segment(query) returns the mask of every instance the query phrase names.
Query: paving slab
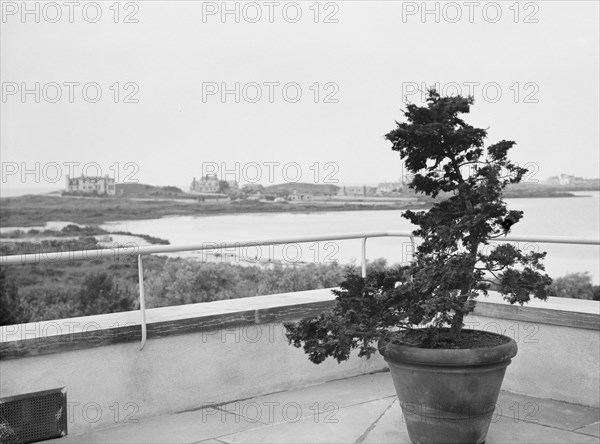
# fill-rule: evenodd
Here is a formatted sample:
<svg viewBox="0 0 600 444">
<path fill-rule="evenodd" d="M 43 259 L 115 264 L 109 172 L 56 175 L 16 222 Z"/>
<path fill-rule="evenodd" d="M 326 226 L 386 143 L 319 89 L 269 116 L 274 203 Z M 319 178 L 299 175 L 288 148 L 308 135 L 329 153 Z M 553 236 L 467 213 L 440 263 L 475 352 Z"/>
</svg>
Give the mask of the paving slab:
<svg viewBox="0 0 600 444">
<path fill-rule="evenodd" d="M 135 423 L 124 424 L 96 430 L 80 435 L 68 435 L 62 438 L 45 441 L 43 443 L 58 443 L 62 444 L 75 443 L 87 443 L 91 444 L 110 443 L 138 444 L 179 443 L 190 443 L 210 439 L 220 435 L 229 434 L 235 431 L 256 427 L 255 423 L 242 421 L 235 415 L 220 411 L 216 411 L 216 415 L 211 408 L 187 412 L 142 419 Z"/>
<path fill-rule="evenodd" d="M 598 438 L 580 431 L 576 432 L 534 422 L 528 422 L 516 417 L 499 415 L 497 410 L 491 422 L 487 437 L 486 444 L 527 443 L 543 444 L 557 443 L 599 443 Z M 388 443 L 410 443 L 399 402 L 396 400 L 385 414 L 365 438 L 360 442 L 365 444 Z M 504 392 L 503 397 L 506 401 L 511 402 L 512 394 Z M 560 410 L 555 414 L 560 417 Z"/>
<path fill-rule="evenodd" d="M 141 419 L 137 423 L 121 424 L 80 435 L 72 435 L 44 442 L 52 443 L 177 443 L 212 444 L 258 442 L 297 443 L 410 443 L 399 403 L 389 373 L 383 372 L 328 382 L 323 384 L 277 393 L 187 412 Z M 600 409 L 501 391 L 488 435 L 486 444 L 523 443 L 600 443 Z"/>
<path fill-rule="evenodd" d="M 600 438 L 600 422 L 596 422 L 594 423 L 576 430 L 577 432 L 594 436 Z"/>
<path fill-rule="evenodd" d="M 385 398 L 397 397 L 389 371 L 332 381 L 327 383 L 289 391 L 281 392 L 226 404 L 216 408 L 242 417 L 244 421 L 257 422 L 267 425 L 293 421 L 297 418 L 308 416 L 314 417 L 319 415 L 325 418 L 332 417 L 342 408 L 358 404 Z"/>
<path fill-rule="evenodd" d="M 505 417 L 511 418 L 515 421 L 519 421 L 530 422 L 566 430 L 576 430 L 599 421 L 600 410 L 595 408 L 564 402 L 537 398 L 505 391 L 501 391 L 496 406 L 495 415 L 501 415 Z"/>
<path fill-rule="evenodd" d="M 305 417 L 295 422 L 286 422 L 270 425 L 255 429 L 238 432 L 234 434 L 216 437 L 227 443 L 282 443 L 286 442 L 301 443 L 352 443 L 357 441 L 380 417 L 394 401 L 388 398 L 382 399 L 339 409 L 332 417 Z"/>
<path fill-rule="evenodd" d="M 212 438 L 207 440 L 198 441 L 191 444 L 227 444 L 223 442 L 225 441 L 221 441 L 217 439 Z"/>
<path fill-rule="evenodd" d="M 410 444 L 410 441 L 403 417 L 401 408 L 398 399 L 396 398 L 380 418 L 379 421 L 358 440 L 355 442 L 363 444 L 395 443 L 402 444 Z"/>
<path fill-rule="evenodd" d="M 528 422 L 520 421 L 515 422 L 514 418 L 501 416 L 498 421 L 490 425 L 486 441 L 486 444 L 507 444 L 505 443 L 524 444 L 583 444 L 590 443 L 598 444 L 599 440 L 597 437 Z"/>
</svg>

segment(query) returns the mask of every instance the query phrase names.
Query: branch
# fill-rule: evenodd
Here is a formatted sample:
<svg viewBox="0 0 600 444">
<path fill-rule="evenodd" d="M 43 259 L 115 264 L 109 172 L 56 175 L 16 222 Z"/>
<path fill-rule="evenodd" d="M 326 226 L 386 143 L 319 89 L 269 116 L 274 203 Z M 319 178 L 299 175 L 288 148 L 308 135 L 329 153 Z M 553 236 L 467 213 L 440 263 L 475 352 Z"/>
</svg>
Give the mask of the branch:
<svg viewBox="0 0 600 444">
<path fill-rule="evenodd" d="M 451 163 L 454 169 L 457 176 L 457 179 L 460 184 L 464 184 L 465 183 L 464 179 L 460 170 L 460 166 L 455 159 L 456 158 L 451 158 L 449 157 Z"/>
<path fill-rule="evenodd" d="M 500 279 L 494 272 L 494 271 L 488 269 L 487 271 L 489 271 L 496 279 L 500 280 Z"/>
<path fill-rule="evenodd" d="M 477 161 L 473 160 L 475 161 L 468 161 L 457 165 L 459 166 L 459 167 L 472 164 L 480 164 L 489 165 L 490 163 L 490 162 L 486 160 L 487 161 Z"/>
</svg>

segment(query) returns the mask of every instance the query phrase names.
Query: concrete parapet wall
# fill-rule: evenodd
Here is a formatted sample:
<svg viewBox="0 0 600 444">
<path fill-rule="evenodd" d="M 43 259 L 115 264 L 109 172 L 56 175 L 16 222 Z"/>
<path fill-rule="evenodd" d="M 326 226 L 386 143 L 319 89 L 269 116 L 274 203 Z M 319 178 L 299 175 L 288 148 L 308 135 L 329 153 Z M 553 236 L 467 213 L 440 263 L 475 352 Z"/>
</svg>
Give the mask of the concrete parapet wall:
<svg viewBox="0 0 600 444">
<path fill-rule="evenodd" d="M 300 310 L 296 303 L 300 299 L 317 304 L 331 299 L 330 292 L 324 290 L 283 295 L 235 300 L 158 309 L 160 316 L 153 310 L 149 310 L 149 338 L 144 348 L 140 350 L 138 327 L 133 327 L 136 317 L 132 312 L 80 318 L 75 326 L 72 320 L 55 321 L 49 326 L 29 324 L 21 331 L 8 327 L 4 327 L 2 357 L 0 361 L 0 393 L 2 397 L 66 386 L 69 418 L 69 434 L 76 434 L 118 423 L 135 421 L 141 418 L 197 409 L 209 404 L 218 404 L 352 376 L 384 370 L 386 365 L 381 356 L 375 355 L 369 360 L 354 358 L 341 364 L 331 360 L 317 366 L 309 362 L 302 350 L 289 346 L 284 335 L 283 321 L 297 318 L 311 309 Z M 41 333 L 51 334 L 60 329 L 68 334 L 40 337 Z M 104 334 L 97 326 L 113 327 L 114 332 Z M 263 309 L 247 311 L 250 306 L 259 307 Z M 217 323 L 220 316 L 225 323 Z M 33 352 L 27 353 L 28 344 Z M 176 330 L 178 325 L 185 333 Z M 120 332 L 117 326 L 125 326 Z"/>
<path fill-rule="evenodd" d="M 284 336 L 283 322 L 315 314 L 331 306 L 333 298 L 330 290 L 326 289 L 147 310 L 148 342 L 140 351 L 139 312 L 128 312 L 4 327 L 0 328 L 0 396 L 4 397 L 65 386 L 67 393 L 70 434 L 78 434 L 96 428 L 143 418 L 201 408 L 209 404 L 217 404 L 387 369 L 386 364 L 378 354 L 368 360 L 355 357 L 342 364 L 329 360 L 317 366 L 309 362 L 302 350 L 289 346 Z M 518 342 L 519 352 L 508 369 L 503 389 L 539 397 L 599 407 L 599 362 L 600 344 L 598 302 L 554 299 L 549 303 L 535 302 L 528 307 L 510 306 L 494 296 L 481 301 L 475 313 L 466 319 L 466 327 L 498 332 L 512 337 Z"/>
</svg>

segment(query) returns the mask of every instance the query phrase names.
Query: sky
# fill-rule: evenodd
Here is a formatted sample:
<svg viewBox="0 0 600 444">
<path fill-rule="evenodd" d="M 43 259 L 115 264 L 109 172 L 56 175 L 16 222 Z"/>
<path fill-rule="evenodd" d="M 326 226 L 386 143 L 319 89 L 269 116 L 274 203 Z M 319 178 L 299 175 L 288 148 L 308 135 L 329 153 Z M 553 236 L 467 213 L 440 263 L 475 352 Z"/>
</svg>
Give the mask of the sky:
<svg viewBox="0 0 600 444">
<path fill-rule="evenodd" d="M 372 184 L 399 180 L 405 173 L 402 163 L 383 136 L 401 120 L 406 103 L 423 103 L 425 89 L 435 84 L 443 95 L 474 95 L 475 103 L 465 121 L 489 129 L 487 145 L 504 139 L 517 141 L 511 159 L 530 170 L 526 180 L 536 182 L 562 173 L 591 178 L 599 176 L 599 1 L 463 2 L 338 1 L 334 2 L 204 2 L 196 1 L 76 2 L 18 2 L 2 2 L 0 70 L 2 93 L 0 124 L 1 192 L 6 196 L 18 189 L 63 189 L 66 175 L 108 175 L 117 181 L 179 186 L 187 191 L 192 178 L 215 172 L 221 179 L 266 185 L 284 182 L 343 184 Z"/>
</svg>

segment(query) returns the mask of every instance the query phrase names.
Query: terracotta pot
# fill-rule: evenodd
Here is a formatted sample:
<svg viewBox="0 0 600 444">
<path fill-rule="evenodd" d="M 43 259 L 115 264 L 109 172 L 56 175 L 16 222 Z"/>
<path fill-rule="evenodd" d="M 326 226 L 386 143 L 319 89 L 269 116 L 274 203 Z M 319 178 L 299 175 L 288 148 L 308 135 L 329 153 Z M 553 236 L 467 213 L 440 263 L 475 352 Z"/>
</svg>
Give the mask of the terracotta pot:
<svg viewBox="0 0 600 444">
<path fill-rule="evenodd" d="M 506 369 L 517 352 L 517 346 L 514 340 L 507 337 L 508 341 L 500 346 L 466 349 L 429 349 L 403 344 L 391 343 L 382 338 L 379 342 L 379 349 L 389 366 L 402 410 L 410 439 L 414 444 L 445 443 L 483 443 L 486 438 Z"/>
</svg>

